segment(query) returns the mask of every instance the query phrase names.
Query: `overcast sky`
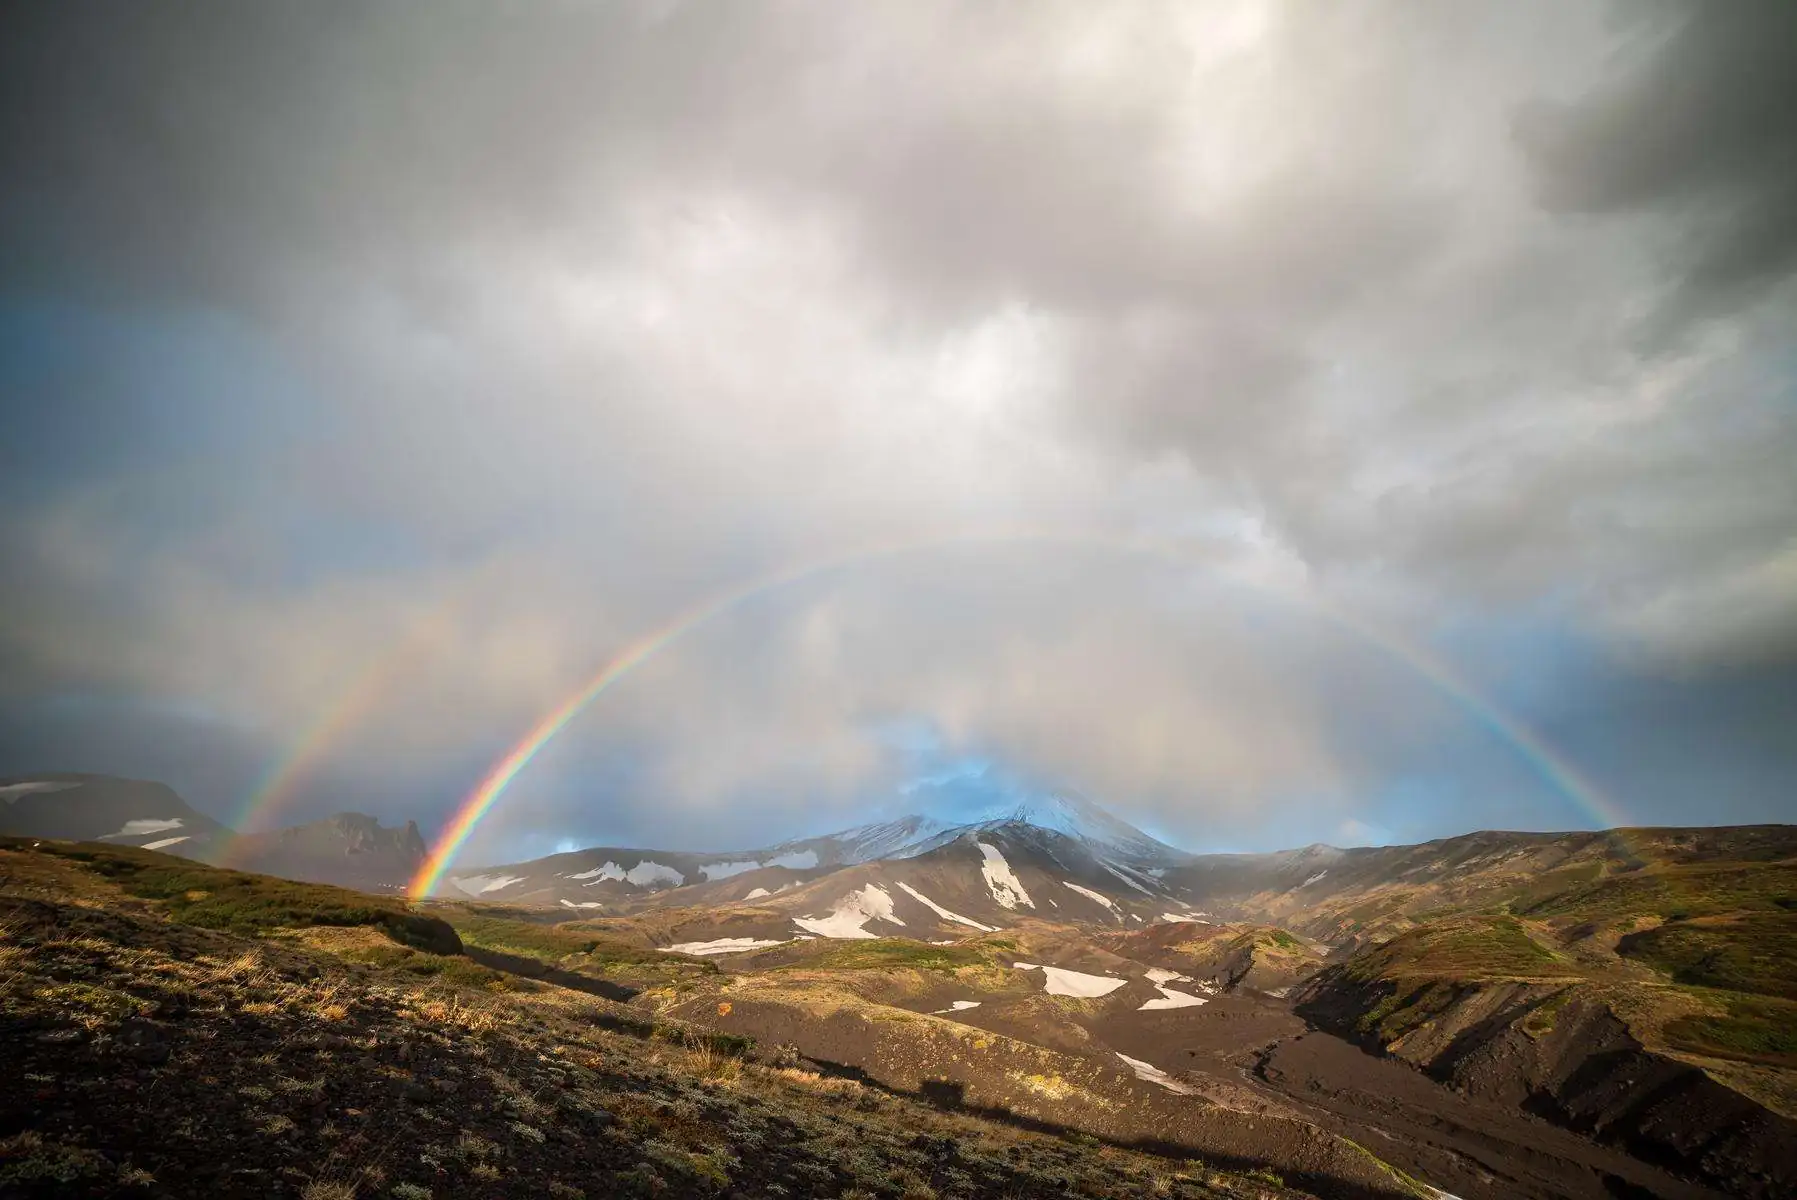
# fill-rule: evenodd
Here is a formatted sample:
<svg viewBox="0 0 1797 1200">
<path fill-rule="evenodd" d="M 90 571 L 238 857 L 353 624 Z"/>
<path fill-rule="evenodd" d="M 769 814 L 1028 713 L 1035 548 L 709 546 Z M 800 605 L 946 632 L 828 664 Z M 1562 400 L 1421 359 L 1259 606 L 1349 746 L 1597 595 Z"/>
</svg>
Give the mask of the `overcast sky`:
<svg viewBox="0 0 1797 1200">
<path fill-rule="evenodd" d="M 273 761 L 355 699 L 274 824 L 351 808 L 434 827 L 513 741 L 620 650 L 706 598 L 800 562 L 850 560 L 729 609 L 607 692 L 523 773 L 469 853 L 497 857 L 573 840 L 685 847 L 751 845 L 903 810 L 919 782 L 985 765 L 1037 788 L 1075 788 L 1175 842 L 1200 849 L 1419 839 L 1482 827 L 1569 828 L 1603 819 L 1553 786 L 1479 715 L 1349 627 L 1380 629 L 1441 660 L 1639 824 L 1793 820 L 1797 803 L 1797 4 L 1047 4 L 328 3 L 86 4 L 9 5 L 0 57 L 0 770 L 89 769 L 155 776 L 232 819 Z M 1068 534 L 1067 544 L 999 537 L 1016 528 Z"/>
</svg>

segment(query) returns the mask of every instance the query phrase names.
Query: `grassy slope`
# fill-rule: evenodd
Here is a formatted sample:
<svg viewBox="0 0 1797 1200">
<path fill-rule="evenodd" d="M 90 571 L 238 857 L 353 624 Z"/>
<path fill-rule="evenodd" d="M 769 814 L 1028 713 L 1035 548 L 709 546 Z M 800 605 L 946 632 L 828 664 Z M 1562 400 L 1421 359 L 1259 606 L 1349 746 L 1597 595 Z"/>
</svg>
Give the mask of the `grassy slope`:
<svg viewBox="0 0 1797 1200">
<path fill-rule="evenodd" d="M 1797 865 L 1787 861 L 1686 861 L 1675 844 L 1658 847 L 1647 864 L 1633 871 L 1595 875 L 1583 867 L 1550 873 L 1505 892 L 1479 913 L 1444 917 L 1358 953 L 1342 970 L 1345 977 L 1359 983 L 1386 981 L 1392 985 L 1385 1000 L 1362 1017 L 1362 1030 L 1391 1040 L 1429 1018 L 1470 986 L 1502 979 L 1565 980 L 1597 986 L 1619 1001 L 1633 1031 L 1649 1044 L 1693 1058 L 1701 1064 L 1742 1063 L 1771 1071 L 1763 1088 L 1745 1085 L 1784 1109 L 1797 1059 Z M 1756 855 L 1765 848 L 1747 843 L 1738 849 Z M 1602 949 L 1607 932 L 1615 951 Z"/>
<path fill-rule="evenodd" d="M 133 896 L 156 901 L 171 919 L 185 924 L 252 935 L 282 928 L 309 926 L 366 926 L 377 928 L 398 943 L 445 954 L 459 953 L 462 947 L 454 930 L 442 920 L 410 911 L 402 901 L 354 892 L 333 886 L 304 883 L 211 867 L 151 851 L 92 843 L 66 843 L 0 837 L 0 849 L 36 848 L 36 852 L 78 863 Z"/>
<path fill-rule="evenodd" d="M 742 1060 L 729 1045 L 582 993 L 476 970 L 419 974 L 412 967 L 431 956 L 387 940 L 384 923 L 340 920 L 359 898 L 288 906 L 286 917 L 324 922 L 271 938 L 267 921 L 184 924 L 124 897 L 133 887 L 154 890 L 144 869 L 110 874 L 102 857 L 24 851 L 0 849 L 0 1074 L 23 1085 L 0 1093 L 0 1193 L 24 1196 L 238 1194 L 332 1200 L 361 1196 L 616 1196 L 707 1197 L 741 1194 L 927 1200 L 937 1197 L 1291 1196 L 1276 1183 L 957 1115 L 780 1063 Z"/>
</svg>

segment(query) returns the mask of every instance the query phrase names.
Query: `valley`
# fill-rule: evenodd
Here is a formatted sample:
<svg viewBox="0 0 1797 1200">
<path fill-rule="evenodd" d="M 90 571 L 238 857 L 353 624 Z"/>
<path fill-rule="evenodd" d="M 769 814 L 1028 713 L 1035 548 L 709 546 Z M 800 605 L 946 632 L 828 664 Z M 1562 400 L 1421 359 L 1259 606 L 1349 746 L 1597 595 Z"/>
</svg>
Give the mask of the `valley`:
<svg viewBox="0 0 1797 1200">
<path fill-rule="evenodd" d="M 756 850 L 713 854 L 607 847 L 445 872 L 435 895 L 406 901 L 395 879 L 369 879 L 362 894 L 187 862 L 148 842 L 11 840 L 0 881 L 11 960 L 35 964 L 59 925 L 98 908 L 153 942 L 194 927 L 302 958 L 358 996 L 505 1013 L 525 1042 L 550 1035 L 534 1013 L 585 1006 L 581 1032 L 555 1031 L 557 1042 L 671 1037 L 742 1061 L 728 1071 L 805 1071 L 847 1093 L 1066 1146 L 1119 1147 L 1236 1178 L 1260 1172 L 1315 1197 L 1778 1197 L 1797 1184 L 1797 958 L 1797 830 L 1787 826 L 1537 834 L 1479 833 L 1419 846 L 1197 857 L 1160 843 L 1080 799 L 954 826 L 911 818 Z M 371 819 L 347 815 L 258 842 L 284 848 L 287 872 L 329 882 L 350 868 L 416 872 L 420 862 Z M 107 1044 L 114 1026 L 173 1032 L 135 985 L 105 1013 L 76 1017 L 80 1045 Z M 63 985 L 35 989 L 27 977 L 7 998 L 9 1019 L 38 1010 Z M 114 808 L 81 824 L 137 829 L 177 816 Z M 904 1195 L 1064 1194 L 933 1185 Z M 39 1070 L 54 1027 L 25 1043 Z M 78 977 L 109 995 L 118 985 L 99 968 Z M 5 1137 L 33 1133 L 31 1116 L 14 1112 Z M 732 1194 L 687 1180 L 673 1194 Z M 850 1194 L 822 1180 L 810 1195 Z"/>
</svg>

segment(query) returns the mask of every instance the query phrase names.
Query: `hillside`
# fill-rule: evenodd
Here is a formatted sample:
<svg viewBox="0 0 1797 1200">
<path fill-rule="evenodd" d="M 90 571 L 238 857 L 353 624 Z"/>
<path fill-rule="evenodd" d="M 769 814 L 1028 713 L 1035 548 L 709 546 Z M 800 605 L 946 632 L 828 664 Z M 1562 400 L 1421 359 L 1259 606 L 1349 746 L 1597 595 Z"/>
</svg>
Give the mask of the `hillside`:
<svg viewBox="0 0 1797 1200">
<path fill-rule="evenodd" d="M 172 789 L 163 783 L 83 773 L 40 772 L 0 781 L 0 834 L 79 840 L 96 840 L 124 846 L 140 846 L 201 858 L 218 851 L 232 835 L 225 826 L 193 808 Z"/>
<path fill-rule="evenodd" d="M 1296 997 L 1299 1014 L 1409 1063 L 1466 1093 L 1529 1108 L 1649 1159 L 1713 1180 L 1736 1194 L 1772 1197 L 1797 1187 L 1797 869 L 1797 863 L 1765 860 L 1774 843 L 1758 832 L 1735 832 L 1701 847 L 1682 837 L 1643 840 L 1644 861 L 1624 874 L 1591 872 L 1587 863 L 1547 873 L 1478 913 L 1446 913 L 1365 949 L 1314 977 Z M 1743 855 L 1732 861 L 1708 857 L 1717 852 Z"/>
<path fill-rule="evenodd" d="M 5 965 L 0 1069 L 29 1085 L 0 1097 L 0 1192 L 43 1197 L 244 1193 L 332 1200 L 354 1196 L 724 1196 L 1086 1196 L 1297 1197 L 1264 1173 L 1248 1179 L 1210 1165 L 1120 1150 L 1039 1124 L 983 1118 L 823 1072 L 789 1048 L 707 1033 L 664 1014 L 396 941 L 384 921 L 401 910 L 348 893 L 196 867 L 158 855 L 10 842 L 0 847 L 0 949 Z M 685 992 L 705 964 L 630 955 L 611 965 L 638 982 Z M 1338 1195 L 1411 1195 L 1394 1183 L 1334 1191 Z M 235 903 L 196 909 L 195 892 L 235 895 Z M 533 953 L 560 960 L 564 947 L 545 937 Z M 167 894 L 177 872 L 201 886 Z M 507 924 L 490 915 L 489 936 Z"/>
</svg>

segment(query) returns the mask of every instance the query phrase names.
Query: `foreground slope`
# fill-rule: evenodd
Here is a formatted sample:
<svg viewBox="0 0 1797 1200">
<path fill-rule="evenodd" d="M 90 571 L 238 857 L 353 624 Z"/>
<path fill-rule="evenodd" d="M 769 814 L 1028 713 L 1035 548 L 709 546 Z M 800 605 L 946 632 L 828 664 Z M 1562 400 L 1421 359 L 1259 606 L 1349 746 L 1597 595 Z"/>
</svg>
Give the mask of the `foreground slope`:
<svg viewBox="0 0 1797 1200">
<path fill-rule="evenodd" d="M 747 1042 L 713 1035 L 582 990 L 537 981 L 394 941 L 380 922 L 394 907 L 331 889 L 312 889 L 313 917 L 338 922 L 323 928 L 281 898 L 290 885 L 145 856 L 109 876 L 104 849 L 0 844 L 0 1073 L 20 1084 L 0 1095 L 0 1192 L 10 1196 L 251 1195 L 333 1200 L 354 1196 L 874 1196 L 1296 1197 L 1270 1177 L 1241 1178 L 1202 1164 L 1160 1158 L 950 1112 L 808 1068 L 789 1050 L 740 1056 Z M 211 875 L 188 892 L 232 893 L 236 907 L 196 912 L 155 896 L 162 871 Z M 703 965 L 675 961 L 659 978 L 677 981 Z"/>
</svg>

